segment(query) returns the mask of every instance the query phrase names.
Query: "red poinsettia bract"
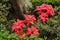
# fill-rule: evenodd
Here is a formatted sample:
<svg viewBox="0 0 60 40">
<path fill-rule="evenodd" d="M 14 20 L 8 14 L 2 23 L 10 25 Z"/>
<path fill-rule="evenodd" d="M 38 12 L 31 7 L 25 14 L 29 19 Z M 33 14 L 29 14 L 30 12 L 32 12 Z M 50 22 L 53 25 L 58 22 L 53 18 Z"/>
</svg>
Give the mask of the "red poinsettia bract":
<svg viewBox="0 0 60 40">
<path fill-rule="evenodd" d="M 30 15 L 26 14 L 24 15 L 25 17 L 25 21 L 27 24 L 28 25 L 33 24 L 36 19 L 34 15 Z"/>
<path fill-rule="evenodd" d="M 44 21 L 48 20 L 48 16 L 46 14 L 43 14 L 39 15 L 39 18 L 43 21 L 41 22 L 46 22 Z"/>
<path fill-rule="evenodd" d="M 24 25 L 24 21 L 22 20 L 17 19 L 17 22 L 14 22 L 12 27 L 12 31 L 23 30 L 22 26 Z"/>
<path fill-rule="evenodd" d="M 12 30 L 13 32 L 14 30 L 17 34 L 19 38 L 22 34 L 23 36 L 23 30 L 22 26 L 24 25 L 24 20 L 21 20 L 17 19 L 17 21 L 13 23 Z"/>
<path fill-rule="evenodd" d="M 34 35 L 38 35 L 38 30 L 35 26 L 31 26 L 31 28 L 28 28 L 26 34 L 26 35 L 30 35 L 33 34 Z"/>
</svg>

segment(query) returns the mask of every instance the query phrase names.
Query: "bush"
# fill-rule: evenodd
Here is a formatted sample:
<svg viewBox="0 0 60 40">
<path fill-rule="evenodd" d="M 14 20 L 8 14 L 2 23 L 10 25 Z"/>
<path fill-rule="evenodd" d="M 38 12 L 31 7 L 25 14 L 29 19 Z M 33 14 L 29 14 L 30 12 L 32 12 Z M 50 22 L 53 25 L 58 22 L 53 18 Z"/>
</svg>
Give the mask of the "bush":
<svg viewBox="0 0 60 40">
<path fill-rule="evenodd" d="M 12 24 L 11 23 L 15 21 L 15 20 L 14 16 L 12 19 L 11 17 L 11 21 L 10 19 L 8 22 L 7 17 L 9 14 L 10 13 L 11 13 L 13 17 L 13 14 L 12 14 L 10 9 L 11 7 L 9 0 L 0 0 L 0 40 L 27 40 L 27 39 L 30 40 L 60 40 L 60 0 L 42 0 L 44 1 L 40 0 L 31 0 L 32 4 L 33 4 L 33 8 L 31 10 L 29 9 L 31 12 L 32 13 L 33 12 L 33 14 L 37 14 L 38 13 L 34 12 L 37 5 L 41 5 L 42 3 L 51 4 L 53 7 L 55 11 L 55 13 L 51 16 L 49 16 L 49 18 L 46 22 L 42 23 L 41 20 L 37 20 L 37 24 L 36 21 L 34 25 L 38 27 L 36 28 L 40 28 L 39 35 L 38 37 L 31 37 L 33 36 L 27 37 L 22 37 L 19 39 L 15 33 L 13 32 L 11 32 L 11 26 Z M 32 10 L 33 10 L 34 11 L 32 11 Z M 9 18 L 9 17 L 8 16 L 8 18 Z"/>
</svg>

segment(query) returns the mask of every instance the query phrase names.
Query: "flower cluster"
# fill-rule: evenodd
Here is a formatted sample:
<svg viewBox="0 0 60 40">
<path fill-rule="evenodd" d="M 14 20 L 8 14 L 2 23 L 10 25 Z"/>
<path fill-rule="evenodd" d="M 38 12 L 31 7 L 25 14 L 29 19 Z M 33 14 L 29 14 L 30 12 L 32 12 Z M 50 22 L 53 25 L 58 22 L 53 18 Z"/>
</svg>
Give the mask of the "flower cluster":
<svg viewBox="0 0 60 40">
<path fill-rule="evenodd" d="M 36 6 L 36 9 L 39 13 L 39 17 L 44 23 L 48 18 L 48 16 L 53 14 L 54 12 L 54 11 L 51 5 L 45 4 L 40 5 L 42 6 Z"/>
<path fill-rule="evenodd" d="M 37 36 L 39 34 L 38 30 L 39 32 L 38 28 L 30 24 L 34 24 L 34 23 L 36 20 L 35 16 L 33 15 L 24 14 L 25 20 L 21 20 L 17 19 L 17 21 L 13 23 L 12 30 L 13 31 L 15 31 L 17 33 L 18 37 L 22 36 L 35 35 Z M 36 9 L 39 13 L 39 18 L 43 21 L 41 22 L 46 22 L 44 21 L 48 20 L 48 16 L 53 14 L 54 12 L 54 11 L 51 5 L 45 4 L 40 5 L 42 6 L 37 6 Z M 23 26 L 26 24 L 28 27 L 26 29 L 28 30 L 24 30 Z M 30 25 L 30 26 L 29 27 L 29 25 Z M 25 32 L 24 33 L 24 31 L 25 31 Z"/>
<path fill-rule="evenodd" d="M 19 20 L 18 18 L 17 21 L 13 23 L 13 26 L 12 26 L 12 31 L 15 31 L 17 33 L 18 37 L 27 35 L 27 34 L 24 34 L 24 29 L 23 29 L 23 25 L 26 24 L 29 26 L 30 24 L 33 24 L 36 19 L 34 15 L 28 15 L 28 14 L 24 15 L 25 16 L 25 20 Z M 30 29 L 31 30 L 31 29 Z M 29 34 L 29 33 L 28 34 Z"/>
</svg>

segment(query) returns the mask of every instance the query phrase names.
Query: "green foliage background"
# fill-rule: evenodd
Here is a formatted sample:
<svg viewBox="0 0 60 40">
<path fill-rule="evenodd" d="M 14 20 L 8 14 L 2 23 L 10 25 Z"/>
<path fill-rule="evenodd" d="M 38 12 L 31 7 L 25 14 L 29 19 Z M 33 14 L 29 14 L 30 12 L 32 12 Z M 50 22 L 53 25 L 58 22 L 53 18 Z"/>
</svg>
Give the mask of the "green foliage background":
<svg viewBox="0 0 60 40">
<path fill-rule="evenodd" d="M 43 3 L 51 4 L 52 5 L 55 11 L 55 13 L 52 16 L 49 17 L 48 21 L 45 22 L 45 23 L 42 23 L 40 20 L 37 21 L 37 23 L 35 22 L 35 24 L 34 25 L 36 25 L 37 27 L 40 28 L 40 31 L 39 30 L 40 33 L 38 37 L 23 37 L 19 39 L 18 38 L 14 32 L 13 33 L 11 32 L 11 26 L 12 24 L 11 23 L 15 21 L 15 18 L 13 17 L 13 13 L 10 10 L 11 8 L 10 0 L 0 0 L 0 40 L 60 40 L 60 0 L 31 0 L 33 7 L 31 10 L 34 10 L 36 5 L 37 6 L 37 5 L 41 5 Z M 10 19 L 10 20 L 8 20 L 9 17 L 8 16 L 9 16 L 9 14 L 12 14 L 12 15 L 10 15 L 10 16 L 12 16 L 13 18 Z M 8 18 L 7 17 L 8 17 Z"/>
</svg>

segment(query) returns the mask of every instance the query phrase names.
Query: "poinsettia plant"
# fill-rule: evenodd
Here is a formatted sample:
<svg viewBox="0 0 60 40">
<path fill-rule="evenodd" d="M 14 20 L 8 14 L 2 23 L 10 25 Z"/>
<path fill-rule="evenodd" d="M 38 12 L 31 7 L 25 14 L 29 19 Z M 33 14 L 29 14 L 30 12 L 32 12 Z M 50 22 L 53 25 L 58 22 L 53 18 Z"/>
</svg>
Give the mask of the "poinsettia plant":
<svg viewBox="0 0 60 40">
<path fill-rule="evenodd" d="M 44 2 L 42 5 L 38 6 L 37 5 L 35 10 L 39 12 L 39 13 L 38 19 L 36 17 L 35 15 L 28 14 L 24 14 L 25 19 L 23 20 L 17 19 L 17 21 L 13 23 L 12 28 L 12 33 L 14 30 L 19 38 L 25 36 L 38 36 L 39 34 L 40 28 L 39 27 L 35 27 L 37 26 L 33 24 L 36 22 L 37 24 L 37 21 L 39 19 L 43 22 L 47 21 L 49 17 L 47 16 L 54 14 L 54 10 L 52 6 L 48 4 L 44 4 Z M 23 28 L 24 24 L 26 28 Z"/>
</svg>

